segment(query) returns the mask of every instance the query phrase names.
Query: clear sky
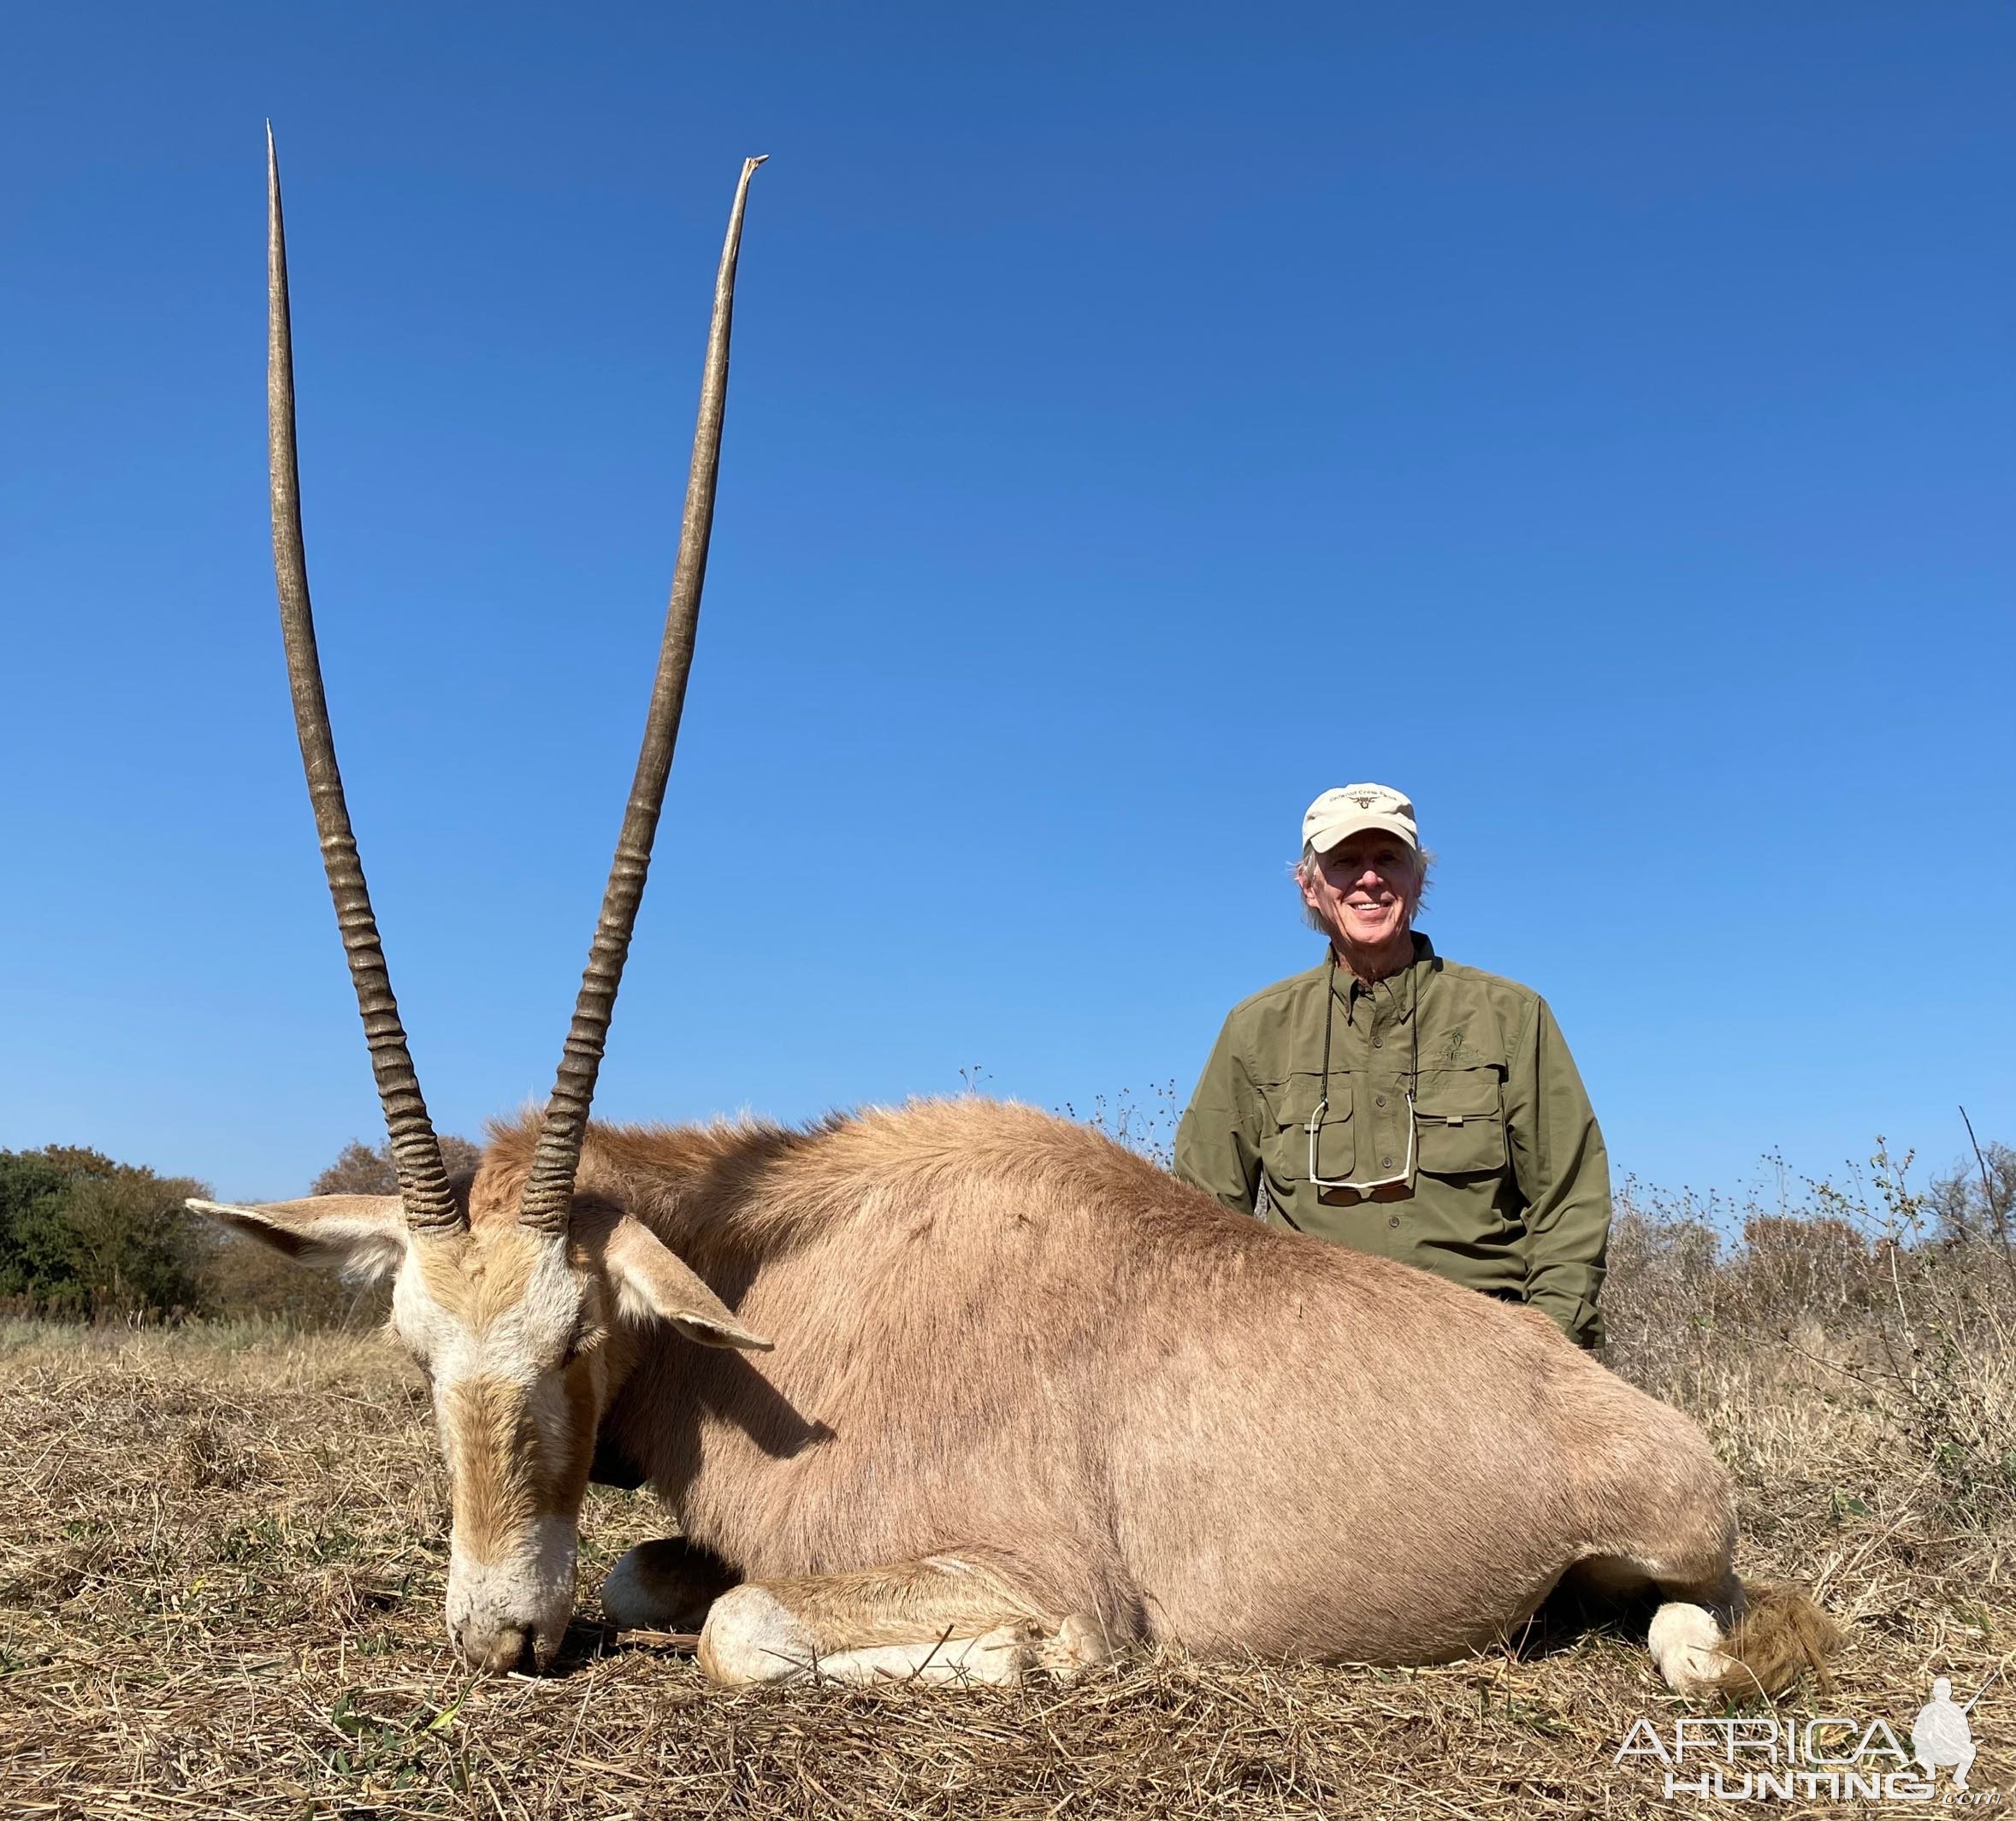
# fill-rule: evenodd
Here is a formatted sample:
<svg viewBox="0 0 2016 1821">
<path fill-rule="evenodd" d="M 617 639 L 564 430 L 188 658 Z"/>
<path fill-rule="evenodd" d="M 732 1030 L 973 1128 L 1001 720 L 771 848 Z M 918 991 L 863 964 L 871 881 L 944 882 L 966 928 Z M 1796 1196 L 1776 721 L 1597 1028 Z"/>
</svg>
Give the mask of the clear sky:
<svg viewBox="0 0 2016 1821">
<path fill-rule="evenodd" d="M 772 154 L 751 198 L 715 558 L 667 818 L 597 1103 L 607 1117 L 783 1116 L 985 1084 L 1045 1106 L 1194 1077 L 1230 1004 L 1317 957 L 1286 878 L 1310 797 L 1362 777 L 1408 789 L 1441 865 L 1426 926 L 1445 952 L 1544 991 L 1575 1048 L 1620 1168 L 1670 1185 L 1740 1187 L 1770 1147 L 1816 1174 L 1889 1140 L 1949 1162 L 1965 1100 L 1983 1132 L 2016 1140 L 2016 12 L 1998 3 L 948 7 L 945 3 L 17 8 L 0 98 L 0 1146 L 80 1141 L 244 1195 L 296 1193 L 348 1137 L 381 1135 L 293 748 L 272 593 L 263 458 L 263 120 L 275 120 L 287 184 L 309 555 L 338 742 L 395 980 L 437 1123 L 466 1132 L 548 1085 L 630 776 L 669 579 L 714 255 L 740 158 Z"/>
</svg>

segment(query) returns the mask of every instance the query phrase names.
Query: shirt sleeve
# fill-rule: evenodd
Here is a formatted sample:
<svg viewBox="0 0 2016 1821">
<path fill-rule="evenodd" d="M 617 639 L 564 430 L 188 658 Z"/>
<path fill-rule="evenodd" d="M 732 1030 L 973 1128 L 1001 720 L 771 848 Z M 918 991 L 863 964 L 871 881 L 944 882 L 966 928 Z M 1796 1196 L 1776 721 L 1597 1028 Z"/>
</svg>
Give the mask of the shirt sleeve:
<svg viewBox="0 0 2016 1821">
<path fill-rule="evenodd" d="M 1262 1174 L 1257 1142 L 1257 1099 L 1228 1020 L 1213 1049 L 1176 1133 L 1173 1170 L 1179 1179 L 1206 1191 L 1237 1212 L 1253 1215 Z"/>
<path fill-rule="evenodd" d="M 1594 1347 L 1604 1339 L 1598 1303 L 1604 1278 L 1611 1210 L 1606 1149 L 1583 1085 L 1552 1014 L 1544 1001 L 1535 1000 L 1511 1061 L 1506 1090 L 1508 1121 L 1516 1183 L 1526 1204 L 1528 1258 L 1527 1301 L 1547 1315 L 1581 1346 Z"/>
</svg>

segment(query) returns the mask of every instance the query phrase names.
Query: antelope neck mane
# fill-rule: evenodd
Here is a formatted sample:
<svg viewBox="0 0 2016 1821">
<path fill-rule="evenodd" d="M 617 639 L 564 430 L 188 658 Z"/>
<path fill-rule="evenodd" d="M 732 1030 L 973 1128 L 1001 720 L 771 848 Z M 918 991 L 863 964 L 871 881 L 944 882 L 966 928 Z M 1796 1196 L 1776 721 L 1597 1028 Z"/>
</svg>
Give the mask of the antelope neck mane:
<svg viewBox="0 0 2016 1821">
<path fill-rule="evenodd" d="M 597 1202 L 634 1215 L 694 1266 L 773 1256 L 854 1221 L 884 1226 L 902 1209 L 943 1208 L 964 1198 L 979 1180 L 1020 1188 L 1035 1203 L 1118 1195 L 1145 1215 L 1172 1186 L 1158 1170 L 1100 1135 L 1020 1104 L 961 1097 L 834 1114 L 801 1129 L 755 1120 L 724 1120 L 694 1126 L 588 1125 L 576 1185 L 576 1206 L 584 1212 Z M 476 1226 L 512 1221 L 539 1136 L 539 1114 L 532 1113 L 494 1125 L 470 1203 Z"/>
<path fill-rule="evenodd" d="M 834 1121 L 799 1131 L 762 1120 L 739 1120 L 685 1126 L 588 1124 L 576 1183 L 576 1204 L 584 1209 L 598 1202 L 636 1216 L 679 1251 L 742 1253 L 785 1237 L 758 1191 L 767 1172 L 813 1144 Z M 541 1115 L 532 1110 L 515 1120 L 494 1121 L 470 1203 L 472 1225 L 482 1227 L 514 1221 L 539 1139 Z"/>
</svg>

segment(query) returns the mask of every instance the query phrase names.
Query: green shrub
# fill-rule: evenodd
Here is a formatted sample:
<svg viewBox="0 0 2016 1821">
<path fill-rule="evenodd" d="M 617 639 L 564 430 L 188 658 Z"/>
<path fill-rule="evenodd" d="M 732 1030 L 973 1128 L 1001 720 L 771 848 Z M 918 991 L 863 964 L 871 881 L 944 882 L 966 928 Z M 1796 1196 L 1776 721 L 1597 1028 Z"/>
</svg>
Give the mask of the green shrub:
<svg viewBox="0 0 2016 1821">
<path fill-rule="evenodd" d="M 160 1177 L 150 1168 L 123 1164 L 86 1147 L 52 1146 L 38 1150 L 0 1153 L 0 1298 L 32 1310 L 79 1318 L 98 1318 L 138 1312 L 172 1315 L 193 1310 L 201 1299 L 200 1247 L 182 1203 L 187 1197 L 208 1195 L 207 1187 L 192 1180 Z"/>
</svg>

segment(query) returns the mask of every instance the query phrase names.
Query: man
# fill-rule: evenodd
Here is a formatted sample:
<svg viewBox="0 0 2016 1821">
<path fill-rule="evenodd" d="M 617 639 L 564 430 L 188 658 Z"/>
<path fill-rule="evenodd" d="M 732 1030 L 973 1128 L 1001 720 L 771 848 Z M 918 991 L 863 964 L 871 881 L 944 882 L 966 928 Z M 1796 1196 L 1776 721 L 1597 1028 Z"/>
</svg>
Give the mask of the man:
<svg viewBox="0 0 2016 1821">
<path fill-rule="evenodd" d="M 1177 1132 L 1175 1174 L 1242 1213 L 1261 1212 L 1270 1223 L 1418 1266 L 1489 1294 L 1533 1304 L 1584 1347 L 1601 1343 L 1599 1304 L 1611 1211 L 1606 1150 L 1574 1064 L 1546 1002 L 1522 985 L 1443 960 L 1412 926 L 1428 875 L 1412 803 L 1390 787 L 1365 783 L 1324 792 L 1308 809 L 1297 877 L 1310 922 L 1330 938 L 1323 962 L 1248 998 L 1231 1012 Z"/>
</svg>

